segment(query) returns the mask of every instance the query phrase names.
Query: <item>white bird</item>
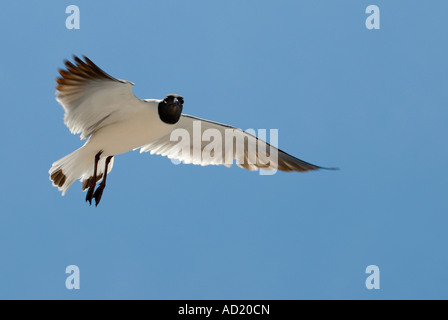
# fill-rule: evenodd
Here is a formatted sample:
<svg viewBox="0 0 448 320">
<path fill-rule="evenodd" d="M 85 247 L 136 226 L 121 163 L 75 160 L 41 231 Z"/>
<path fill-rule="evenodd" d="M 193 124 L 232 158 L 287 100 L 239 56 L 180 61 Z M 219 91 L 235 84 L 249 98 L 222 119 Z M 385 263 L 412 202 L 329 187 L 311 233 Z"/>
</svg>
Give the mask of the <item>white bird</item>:
<svg viewBox="0 0 448 320">
<path fill-rule="evenodd" d="M 231 160 L 238 160 L 236 165 L 249 170 L 256 170 L 260 168 L 267 170 L 302 171 L 321 169 L 335 169 L 320 167 L 298 159 L 239 129 L 226 125 L 182 114 L 184 98 L 174 94 L 167 95 L 163 100 L 153 99 L 138 99 L 132 92 L 133 83 L 115 78 L 107 74 L 86 57 L 82 60 L 74 55 L 74 64 L 68 61 L 64 61 L 67 70 L 59 70 L 60 77 L 56 79 L 57 85 L 56 99 L 65 110 L 64 122 L 73 134 L 80 134 L 82 139 L 88 139 L 83 146 L 53 164 L 49 171 L 51 181 L 64 195 L 76 179 L 81 179 L 83 191 L 87 190 L 86 200 L 91 204 L 94 197 L 96 206 L 100 202 L 106 183 L 107 175 L 113 167 L 114 156 L 140 148 L 140 153 L 149 151 L 153 154 L 158 154 L 187 163 L 206 165 L 212 164 L 217 165 L 221 164 L 230 166 L 223 155 L 210 159 L 201 155 L 209 141 L 201 141 L 199 145 L 192 143 L 188 146 L 191 152 L 179 152 L 178 142 L 170 139 L 171 133 L 177 128 L 185 129 L 189 134 L 194 135 L 194 122 L 201 123 L 201 135 L 208 129 L 215 129 L 225 137 L 225 130 L 231 130 L 235 136 L 244 138 L 236 141 L 236 146 L 232 149 Z M 266 159 L 274 150 L 277 154 L 276 159 Z M 241 147 L 243 151 L 239 156 L 236 150 Z M 267 152 L 263 155 L 259 146 Z M 258 149 L 250 148 L 258 144 Z M 100 182 L 96 190 L 95 186 Z"/>
</svg>

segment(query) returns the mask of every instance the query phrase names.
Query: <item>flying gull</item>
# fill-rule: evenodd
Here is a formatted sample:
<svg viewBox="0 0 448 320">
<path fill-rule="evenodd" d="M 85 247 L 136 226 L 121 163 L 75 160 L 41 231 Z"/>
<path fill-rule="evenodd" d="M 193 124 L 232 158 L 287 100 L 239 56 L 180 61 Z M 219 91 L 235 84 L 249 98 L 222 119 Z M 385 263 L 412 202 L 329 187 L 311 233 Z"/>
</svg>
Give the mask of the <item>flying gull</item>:
<svg viewBox="0 0 448 320">
<path fill-rule="evenodd" d="M 65 111 L 64 122 L 73 134 L 80 134 L 81 139 L 87 139 L 86 143 L 75 151 L 54 163 L 49 171 L 51 181 L 64 195 L 77 179 L 81 179 L 83 191 L 87 190 L 86 199 L 91 205 L 95 198 L 95 206 L 99 204 L 105 187 L 108 174 L 112 169 L 115 156 L 137 149 L 143 152 L 160 155 L 186 163 L 204 165 L 223 165 L 230 166 L 235 159 L 238 166 L 248 170 L 258 170 L 305 171 L 321 169 L 336 169 L 319 167 L 294 157 L 257 138 L 250 134 L 234 127 L 183 114 L 184 97 L 171 93 L 163 99 L 138 99 L 132 92 L 133 82 L 116 79 L 106 73 L 86 57 L 81 58 L 73 56 L 74 62 L 64 61 L 65 69 L 59 71 L 60 76 L 56 78 L 57 84 L 56 100 L 61 104 Z M 203 154 L 211 140 L 202 139 L 197 143 L 189 142 L 187 152 L 180 152 L 178 140 L 172 138 L 173 130 L 180 129 L 193 136 L 198 127 L 200 137 L 208 131 L 219 134 L 223 137 L 230 131 L 234 145 L 229 151 L 223 147 L 227 142 L 218 145 L 218 150 L 212 151 L 208 157 Z"/>
</svg>

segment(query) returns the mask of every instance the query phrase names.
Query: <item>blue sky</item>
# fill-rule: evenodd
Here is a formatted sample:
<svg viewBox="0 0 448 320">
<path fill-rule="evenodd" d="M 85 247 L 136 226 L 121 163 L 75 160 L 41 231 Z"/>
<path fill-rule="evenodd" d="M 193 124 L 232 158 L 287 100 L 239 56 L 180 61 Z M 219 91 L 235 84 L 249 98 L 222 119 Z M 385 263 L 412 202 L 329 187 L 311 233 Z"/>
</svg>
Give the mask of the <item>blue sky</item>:
<svg viewBox="0 0 448 320">
<path fill-rule="evenodd" d="M 0 231 L 0 299 L 416 299 L 448 299 L 447 211 L 448 63 L 446 1 L 233 1 L 43 1 L 4 2 L 0 15 L 1 40 L 0 61 L 2 168 Z M 237 168 L 174 165 L 166 158 L 131 152 L 117 157 L 99 208 L 86 204 L 78 181 L 63 198 L 47 178 L 51 163 L 84 144 L 63 125 L 63 111 L 54 98 L 54 80 L 63 60 L 74 54 L 86 55 L 113 76 L 135 82 L 134 92 L 138 98 L 162 98 L 169 93 L 179 93 L 185 98 L 184 113 L 244 128 L 279 129 L 279 147 L 303 160 L 323 166 L 338 166 L 342 170 L 262 176 Z M 81 273 L 81 290 L 66 290 L 65 267 L 77 264 Z M 381 30 L 367 30 L 365 8 L 372 3 L 381 9 Z M 65 8 L 72 4 L 80 6 L 80 30 L 65 29 Z M 373 264 L 381 269 L 381 290 L 366 290 L 366 267 Z"/>
</svg>

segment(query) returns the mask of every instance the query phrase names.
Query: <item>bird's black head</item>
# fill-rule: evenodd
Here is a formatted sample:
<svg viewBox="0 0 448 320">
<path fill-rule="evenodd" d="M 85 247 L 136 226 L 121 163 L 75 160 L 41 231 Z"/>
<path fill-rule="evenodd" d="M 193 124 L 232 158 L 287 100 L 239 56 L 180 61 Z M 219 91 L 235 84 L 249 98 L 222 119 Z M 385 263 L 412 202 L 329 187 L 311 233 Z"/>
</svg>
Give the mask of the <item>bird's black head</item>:
<svg viewBox="0 0 448 320">
<path fill-rule="evenodd" d="M 174 124 L 178 122 L 182 113 L 184 100 L 180 95 L 173 94 L 169 94 L 159 103 L 158 107 L 158 111 L 160 119 L 164 122 L 170 124 Z"/>
</svg>

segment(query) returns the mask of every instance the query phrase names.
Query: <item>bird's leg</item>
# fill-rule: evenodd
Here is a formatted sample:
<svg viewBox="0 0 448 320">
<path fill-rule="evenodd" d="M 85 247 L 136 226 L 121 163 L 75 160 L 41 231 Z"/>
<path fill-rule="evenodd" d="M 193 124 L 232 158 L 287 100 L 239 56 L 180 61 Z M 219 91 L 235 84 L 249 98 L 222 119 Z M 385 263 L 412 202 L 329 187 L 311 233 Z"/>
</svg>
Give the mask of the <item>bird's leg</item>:
<svg viewBox="0 0 448 320">
<path fill-rule="evenodd" d="M 90 204 L 91 205 L 95 187 L 97 179 L 97 174 L 98 162 L 99 162 L 102 151 L 100 151 L 95 155 L 94 172 L 94 173 L 88 190 L 86 196 L 86 202 L 88 201 Z"/>
<path fill-rule="evenodd" d="M 108 166 L 113 156 L 108 156 L 106 159 L 104 176 L 103 180 L 97 188 L 93 196 L 95 199 L 95 205 L 96 207 L 99 203 L 101 199 L 104 189 L 106 185 L 107 174 L 108 170 Z"/>
</svg>

